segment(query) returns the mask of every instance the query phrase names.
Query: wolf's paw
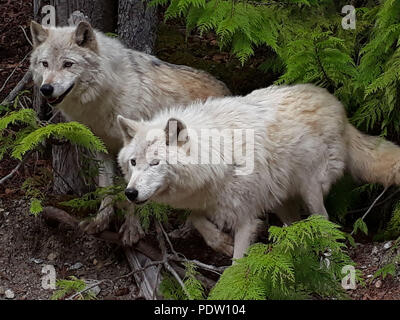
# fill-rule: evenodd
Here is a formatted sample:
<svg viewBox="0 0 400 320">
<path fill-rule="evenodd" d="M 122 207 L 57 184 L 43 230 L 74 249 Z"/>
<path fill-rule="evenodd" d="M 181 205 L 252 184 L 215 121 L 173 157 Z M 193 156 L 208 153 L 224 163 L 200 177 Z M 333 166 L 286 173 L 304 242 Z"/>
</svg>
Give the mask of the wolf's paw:
<svg viewBox="0 0 400 320">
<path fill-rule="evenodd" d="M 173 231 L 169 232 L 169 237 L 173 239 L 187 239 L 193 229 L 191 224 L 186 224 L 181 227 L 180 228 Z"/>
<path fill-rule="evenodd" d="M 107 229 L 109 225 L 112 214 L 113 215 L 114 211 L 112 207 L 105 207 L 105 208 L 101 210 L 93 220 L 87 220 L 80 222 L 79 227 L 85 232 L 89 234 L 96 234 L 101 232 Z"/>
<path fill-rule="evenodd" d="M 220 232 L 215 234 L 211 237 L 207 239 L 206 240 L 207 244 L 215 250 L 228 256 L 231 257 L 233 256 L 234 248 L 234 243 L 233 238 L 229 235 L 223 232 Z"/>
<path fill-rule="evenodd" d="M 145 236 L 145 234 L 140 224 L 140 222 L 136 216 L 132 215 L 127 215 L 124 222 L 119 231 L 119 233 L 121 237 L 122 244 L 125 246 L 131 246 L 136 243 Z"/>
<path fill-rule="evenodd" d="M 234 256 L 233 255 L 234 249 L 234 242 L 232 238 L 232 237 L 227 234 L 223 233 L 220 238 L 220 242 L 218 247 L 218 251 L 230 257 Z"/>
</svg>

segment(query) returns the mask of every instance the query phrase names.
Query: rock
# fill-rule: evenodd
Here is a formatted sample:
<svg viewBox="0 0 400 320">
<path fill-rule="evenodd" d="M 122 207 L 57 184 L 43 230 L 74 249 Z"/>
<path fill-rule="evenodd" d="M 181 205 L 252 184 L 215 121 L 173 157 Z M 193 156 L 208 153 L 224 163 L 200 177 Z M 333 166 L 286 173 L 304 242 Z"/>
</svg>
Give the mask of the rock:
<svg viewBox="0 0 400 320">
<path fill-rule="evenodd" d="M 76 263 L 69 268 L 69 270 L 77 270 L 83 267 L 83 264 L 79 262 Z"/>
<path fill-rule="evenodd" d="M 98 286 L 96 286 L 92 288 L 89 290 L 96 298 L 98 296 L 101 291 L 101 288 Z"/>
<path fill-rule="evenodd" d="M 49 261 L 54 261 L 56 259 L 57 255 L 56 253 L 50 253 L 47 258 Z"/>
<path fill-rule="evenodd" d="M 35 263 L 36 264 L 42 264 L 43 262 L 43 260 L 41 259 L 31 258 L 30 261 Z"/>
<path fill-rule="evenodd" d="M 6 299 L 14 299 L 15 297 L 15 295 L 13 291 L 9 289 L 5 291 L 5 295 L 4 293 Z"/>
<path fill-rule="evenodd" d="M 382 286 L 382 282 L 383 281 L 380 280 L 376 281 L 375 286 L 377 288 L 381 288 Z"/>
<path fill-rule="evenodd" d="M 391 248 L 392 246 L 392 241 L 389 241 L 385 243 L 383 247 L 384 247 L 385 250 L 387 250 Z"/>
<path fill-rule="evenodd" d="M 377 246 L 374 246 L 372 250 L 371 254 L 374 255 L 378 254 L 378 250 Z"/>
</svg>

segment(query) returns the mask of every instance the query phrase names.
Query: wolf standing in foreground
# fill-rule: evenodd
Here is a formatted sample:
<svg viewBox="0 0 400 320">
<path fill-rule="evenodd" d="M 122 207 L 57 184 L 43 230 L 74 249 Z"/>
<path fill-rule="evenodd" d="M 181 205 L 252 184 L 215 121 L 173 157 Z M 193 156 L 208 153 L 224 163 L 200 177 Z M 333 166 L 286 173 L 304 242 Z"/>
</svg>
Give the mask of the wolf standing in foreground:
<svg viewBox="0 0 400 320">
<path fill-rule="evenodd" d="M 221 96 L 228 95 L 229 91 L 224 84 L 205 72 L 186 67 L 169 64 L 149 55 L 126 48 L 120 42 L 92 29 L 88 22 L 82 22 L 76 27 L 44 28 L 36 22 L 31 22 L 31 28 L 34 50 L 31 56 L 30 66 L 35 84 L 40 88 L 40 92 L 52 106 L 57 106 L 69 120 L 74 120 L 85 124 L 99 137 L 104 141 L 110 155 L 99 155 L 104 164 L 99 177 L 99 186 L 104 187 L 112 185 L 115 172 L 114 158 L 122 146 L 122 137 L 117 122 L 117 114 L 133 119 L 149 119 L 155 112 L 173 104 L 185 104 L 198 99 L 203 100 L 211 96 Z M 83 229 L 89 233 L 97 233 L 106 229 L 113 211 L 111 197 L 107 197 L 102 202 L 99 213 L 93 221 L 83 224 Z M 127 245 L 137 242 L 143 233 L 137 219 L 133 214 L 134 206 L 130 204 L 129 213 L 121 229 L 123 243 Z"/>
<path fill-rule="evenodd" d="M 355 177 L 371 183 L 380 183 L 386 186 L 400 183 L 400 148 L 385 140 L 363 134 L 348 122 L 343 106 L 336 98 L 325 90 L 311 85 L 294 85 L 257 90 L 246 96 L 208 99 L 205 103 L 197 102 L 185 108 L 176 107 L 163 111 L 147 122 L 133 121 L 120 116 L 118 120 L 124 137 L 124 148 L 120 151 L 118 160 L 128 183 L 126 192 L 130 200 L 136 203 L 143 203 L 150 199 L 179 208 L 193 209 L 190 219 L 196 228 L 205 216 L 217 224 L 219 229 L 228 228 L 234 235 L 234 258 L 242 257 L 255 236 L 260 216 L 263 211 L 275 211 L 285 224 L 301 218 L 292 205 L 303 201 L 310 214 L 321 214 L 328 218 L 323 199 L 333 183 L 342 176 L 346 168 Z M 245 149 L 249 143 L 254 152 L 252 159 L 233 156 L 233 161 L 228 163 L 224 148 L 233 144 L 233 149 Z M 223 251 L 226 244 L 214 240 L 216 234 L 211 227 L 208 231 L 203 225 L 199 230 L 206 242 L 216 250 Z M 227 138 L 229 131 L 253 129 L 254 139 L 218 140 Z M 206 145 L 206 151 L 219 158 L 219 162 L 199 163 L 198 150 Z M 217 138 L 219 148 L 209 148 L 209 136 L 201 133 L 204 129 L 214 129 L 213 138 Z M 239 174 L 244 164 L 253 161 L 252 171 L 247 174 Z M 219 141 L 226 142 L 222 148 Z"/>
</svg>

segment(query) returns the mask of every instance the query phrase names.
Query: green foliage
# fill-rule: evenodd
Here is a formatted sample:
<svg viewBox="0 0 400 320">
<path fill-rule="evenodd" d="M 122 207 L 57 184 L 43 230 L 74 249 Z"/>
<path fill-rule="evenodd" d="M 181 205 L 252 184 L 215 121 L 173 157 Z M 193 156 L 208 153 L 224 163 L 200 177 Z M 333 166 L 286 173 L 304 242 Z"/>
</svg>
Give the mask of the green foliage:
<svg viewBox="0 0 400 320">
<path fill-rule="evenodd" d="M 348 175 L 346 175 L 336 183 L 331 189 L 325 201 L 325 205 L 329 214 L 330 219 L 341 223 L 345 223 L 345 218 L 348 212 L 360 197 L 360 195 L 362 192 L 359 188 L 355 188 L 355 184 L 352 178 Z"/>
<path fill-rule="evenodd" d="M 90 290 L 83 292 L 82 291 L 86 289 L 87 285 L 84 280 L 79 279 L 73 276 L 68 278 L 70 279 L 57 280 L 56 283 L 57 290 L 52 294 L 51 300 L 61 300 L 66 298 L 77 293 L 81 293 L 77 297 L 78 300 L 91 300 L 96 299 L 94 295 Z"/>
<path fill-rule="evenodd" d="M 187 299 L 187 297 L 184 292 L 182 288 L 173 276 L 169 274 L 165 273 L 164 272 L 163 277 L 163 278 L 160 284 L 159 289 L 160 292 L 164 299 L 169 300 L 183 300 Z"/>
<path fill-rule="evenodd" d="M 30 151 L 36 150 L 38 146 L 46 140 L 50 138 L 62 140 L 67 140 L 76 145 L 86 148 L 91 151 L 107 152 L 103 142 L 98 138 L 85 126 L 77 122 L 73 122 L 53 124 L 49 124 L 45 122 L 41 122 L 33 109 L 27 109 L 23 108 L 19 110 L 9 111 L 10 106 L 3 109 L 7 112 L 0 119 L 0 160 L 6 153 L 10 153 L 13 158 L 21 160 L 23 155 Z M 18 123 L 19 125 L 15 128 L 9 128 Z M 18 99 L 13 105 L 16 109 Z"/>
<path fill-rule="evenodd" d="M 152 219 L 154 219 L 161 222 L 166 222 L 168 219 L 168 214 L 170 211 L 170 207 L 167 206 L 162 204 L 150 202 L 140 206 L 136 208 L 136 213 L 138 216 L 140 220 L 141 224 L 145 231 L 149 230 L 150 224 Z"/>
<path fill-rule="evenodd" d="M 79 211 L 80 210 L 93 210 L 99 207 L 103 199 L 107 196 L 112 196 L 112 200 L 111 205 L 117 205 L 117 207 L 120 203 L 123 208 L 123 202 L 127 200 L 124 192 L 126 185 L 123 183 L 122 183 L 107 187 L 99 187 L 94 191 L 68 201 L 60 202 L 60 205 Z M 168 206 L 156 203 L 150 202 L 136 207 L 135 214 L 139 217 L 141 224 L 145 231 L 149 229 L 152 219 L 162 222 L 166 222 L 168 218 L 168 214 L 171 210 Z"/>
<path fill-rule="evenodd" d="M 184 280 L 185 290 L 187 297 L 191 300 L 200 300 L 204 299 L 205 295 L 204 290 L 202 284 L 196 277 L 198 274 L 196 267 L 193 263 L 187 262 L 185 264 L 185 276 Z"/>
<path fill-rule="evenodd" d="M 338 279 L 342 278 L 341 269 L 347 265 L 355 265 L 346 253 L 344 243 L 345 235 L 340 231 L 338 226 L 320 216 L 312 216 L 307 219 L 287 227 L 269 227 L 271 244 L 255 244 L 249 250 L 247 256 L 238 260 L 224 272 L 217 284 L 212 290 L 209 299 L 305 299 L 314 294 L 324 297 L 332 297 L 343 298 L 345 295 Z"/>
<path fill-rule="evenodd" d="M 95 191 L 87 193 L 81 197 L 78 197 L 68 201 L 60 202 L 60 205 L 76 210 L 91 209 L 96 209 L 100 204 L 104 197 L 109 196 L 113 196 L 113 200 L 112 204 L 114 204 L 125 199 L 124 190 L 124 185 L 120 184 L 117 184 L 112 186 L 106 187 L 98 187 Z"/>
<path fill-rule="evenodd" d="M 107 152 L 107 151 L 102 141 L 98 138 L 85 126 L 76 122 L 69 122 L 67 123 L 49 124 L 34 131 L 24 137 L 14 149 L 12 153 L 12 156 L 17 159 L 21 159 L 23 154 L 30 150 L 32 150 L 38 146 L 42 142 L 51 137 L 59 140 L 65 139 L 74 144 L 84 147 L 91 151 L 96 151 Z"/>
<path fill-rule="evenodd" d="M 387 238 L 392 238 L 399 237 L 400 235 L 400 202 L 398 202 L 395 206 L 393 211 L 392 216 L 384 233 L 384 237 Z"/>
<path fill-rule="evenodd" d="M 365 234 L 366 235 L 368 235 L 368 228 L 366 224 L 362 218 L 360 218 L 356 220 L 353 226 L 353 233 L 356 234 L 359 230 Z"/>
<path fill-rule="evenodd" d="M 195 265 L 189 262 L 184 263 L 185 269 L 185 278 L 183 279 L 184 289 L 182 287 L 175 278 L 168 274 L 163 274 L 163 279 L 161 283 L 159 288 L 160 292 L 165 299 L 170 300 L 202 300 L 205 298 L 205 294 L 203 286 L 199 280 L 195 277 L 198 275 Z"/>
<path fill-rule="evenodd" d="M 400 57 L 399 41 L 400 35 L 400 2 L 395 0 L 385 0 L 378 3 L 371 1 L 360 1 L 356 10 L 356 30 L 344 30 L 341 24 L 344 16 L 341 12 L 342 7 L 349 4 L 348 1 L 318 0 L 313 1 L 301 0 L 276 1 L 194 0 L 152 0 L 153 5 L 169 5 L 164 18 L 185 17 L 188 32 L 196 29 L 201 33 L 212 31 L 216 34 L 221 48 L 231 48 L 231 52 L 243 63 L 253 54 L 256 47 L 269 47 L 276 54 L 267 60 L 261 67 L 266 71 L 273 70 L 282 74 L 277 83 L 283 84 L 300 83 L 313 83 L 329 89 L 345 104 L 357 125 L 363 125 L 367 129 L 379 128 L 383 135 L 399 131 L 400 115 L 399 101 Z"/>
<path fill-rule="evenodd" d="M 40 175 L 37 175 L 27 178 L 22 185 L 21 189 L 25 192 L 25 196 L 30 200 L 30 213 L 36 216 L 43 211 L 42 202 L 45 198 L 45 192 L 49 185 L 49 181 L 53 180 L 52 179 L 51 174 L 47 169 L 43 169 L 39 171 Z"/>
<path fill-rule="evenodd" d="M 385 265 L 385 266 L 377 270 L 374 274 L 372 279 L 375 279 L 379 277 L 382 277 L 383 280 L 389 275 L 395 276 L 396 272 L 396 266 L 395 262 L 392 262 Z"/>
</svg>

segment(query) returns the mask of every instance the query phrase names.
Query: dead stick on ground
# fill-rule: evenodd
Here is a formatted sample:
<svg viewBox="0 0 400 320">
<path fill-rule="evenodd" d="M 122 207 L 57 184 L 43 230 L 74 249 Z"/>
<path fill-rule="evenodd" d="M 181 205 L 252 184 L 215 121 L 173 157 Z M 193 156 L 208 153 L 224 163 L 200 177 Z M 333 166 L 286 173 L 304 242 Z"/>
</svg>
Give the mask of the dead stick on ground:
<svg viewBox="0 0 400 320">
<path fill-rule="evenodd" d="M 63 210 L 53 207 L 44 207 L 42 214 L 43 219 L 54 221 L 68 225 L 74 228 L 78 228 L 79 220 L 73 217 Z M 134 247 L 134 249 L 151 259 L 156 266 L 160 261 L 165 262 L 164 257 L 160 250 L 141 240 Z M 117 244 L 122 246 L 122 244 L 117 233 L 109 231 L 104 231 L 100 233 L 92 236 L 98 239 Z M 175 270 L 177 275 L 184 278 L 185 270 L 174 262 L 173 261 L 182 263 L 189 260 L 174 256 L 173 258 L 167 254 L 167 259 L 170 259 L 169 267 Z M 215 281 L 199 273 L 196 277 L 209 289 L 215 285 Z M 192 261 L 200 267 L 206 270 L 222 271 L 222 267 L 218 267 L 202 264 L 204 263 L 199 263 L 196 260 Z M 143 269 L 147 268 L 149 266 L 144 266 Z M 139 273 L 144 270 L 138 270 Z"/>
<path fill-rule="evenodd" d="M 21 66 L 28 56 L 29 56 L 30 52 L 27 54 L 26 54 L 19 64 L 15 67 L 11 73 L 7 78 L 3 84 L 4 85 L 0 88 L 0 92 L 3 91 L 6 86 L 8 82 L 14 74 L 18 68 L 19 67 Z"/>
<path fill-rule="evenodd" d="M 28 152 L 22 160 L 18 164 L 9 174 L 4 177 L 0 179 L 0 185 L 1 185 L 11 178 L 17 173 L 20 168 L 26 161 L 29 157 L 32 152 Z"/>
<path fill-rule="evenodd" d="M 32 80 L 32 75 L 31 71 L 28 71 L 15 87 L 3 101 L 3 102 L 0 104 L 5 105 L 12 102 L 17 96 L 19 92 L 23 90 L 28 83 Z"/>
</svg>

